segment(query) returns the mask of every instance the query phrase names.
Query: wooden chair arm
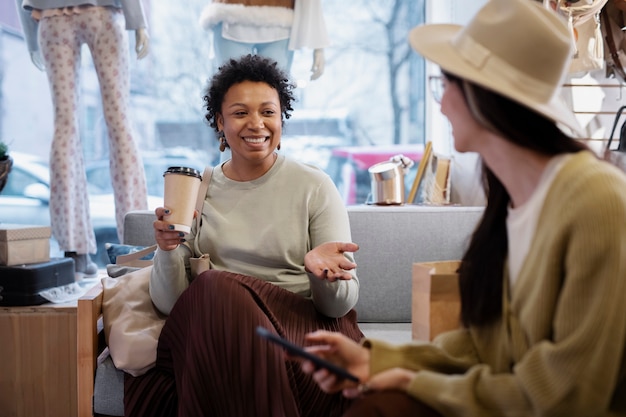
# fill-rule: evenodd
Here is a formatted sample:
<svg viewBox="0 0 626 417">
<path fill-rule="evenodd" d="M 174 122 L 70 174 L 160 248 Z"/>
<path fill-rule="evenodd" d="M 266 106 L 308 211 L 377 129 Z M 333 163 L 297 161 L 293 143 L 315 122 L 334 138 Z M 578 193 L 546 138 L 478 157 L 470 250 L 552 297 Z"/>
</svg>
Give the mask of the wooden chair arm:
<svg viewBox="0 0 626 417">
<path fill-rule="evenodd" d="M 99 334 L 102 330 L 99 324 L 102 314 L 103 291 L 102 284 L 98 283 L 78 300 L 77 309 L 77 375 L 78 417 L 93 417 L 93 401 L 95 372 L 97 364 L 97 359 L 99 351 Z"/>
</svg>

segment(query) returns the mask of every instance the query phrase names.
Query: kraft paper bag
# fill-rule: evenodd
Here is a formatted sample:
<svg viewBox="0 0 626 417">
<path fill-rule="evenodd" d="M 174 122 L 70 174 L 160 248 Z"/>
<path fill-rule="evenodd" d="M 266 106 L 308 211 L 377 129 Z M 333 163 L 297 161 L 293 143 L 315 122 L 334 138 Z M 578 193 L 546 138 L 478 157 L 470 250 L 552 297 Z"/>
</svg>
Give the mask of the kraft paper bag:
<svg viewBox="0 0 626 417">
<path fill-rule="evenodd" d="M 430 341 L 440 333 L 458 328 L 460 324 L 460 301 L 457 271 L 460 261 L 437 261 L 439 262 L 413 263 L 412 286 L 412 339 L 420 341 Z"/>
</svg>

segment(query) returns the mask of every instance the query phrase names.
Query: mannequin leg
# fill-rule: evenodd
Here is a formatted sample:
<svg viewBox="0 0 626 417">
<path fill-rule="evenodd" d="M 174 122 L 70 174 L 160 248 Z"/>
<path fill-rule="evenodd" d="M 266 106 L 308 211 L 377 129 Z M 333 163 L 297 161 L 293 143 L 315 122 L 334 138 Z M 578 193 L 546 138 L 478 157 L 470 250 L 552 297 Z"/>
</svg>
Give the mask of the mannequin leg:
<svg viewBox="0 0 626 417">
<path fill-rule="evenodd" d="M 279 41 L 256 44 L 257 54 L 275 60 L 282 69 L 289 73 L 291 68 L 294 52 L 288 49 L 289 39 Z"/>
<path fill-rule="evenodd" d="M 238 58 L 244 55 L 253 54 L 255 50 L 254 48 L 255 44 L 232 41 L 232 40 L 225 39 L 221 36 L 222 30 L 222 24 L 218 24 L 213 29 L 214 48 L 218 67 L 231 58 Z"/>
<path fill-rule="evenodd" d="M 135 139 L 135 134 L 128 116 L 128 105 L 130 88 L 128 38 L 124 25 L 124 19 L 120 9 L 104 8 L 91 8 L 79 18 L 90 21 L 89 30 L 84 33 L 86 43 L 90 49 L 99 81 L 103 103 L 104 115 L 109 137 L 109 151 L 111 179 L 114 192 L 118 237 L 123 243 L 123 220 L 126 213 L 132 210 L 147 209 L 147 191 L 145 174 Z"/>
<path fill-rule="evenodd" d="M 90 218 L 86 178 L 77 117 L 78 109 L 78 95 L 80 55 L 80 41 L 74 36 L 75 30 L 73 16 L 57 16 L 42 19 L 39 28 L 39 43 L 44 59 L 52 97 L 54 112 L 54 135 L 51 146 L 50 159 L 50 183 L 51 187 L 50 204 L 51 227 L 53 235 L 58 242 L 61 250 L 83 254 L 96 253 L 95 237 Z"/>
</svg>

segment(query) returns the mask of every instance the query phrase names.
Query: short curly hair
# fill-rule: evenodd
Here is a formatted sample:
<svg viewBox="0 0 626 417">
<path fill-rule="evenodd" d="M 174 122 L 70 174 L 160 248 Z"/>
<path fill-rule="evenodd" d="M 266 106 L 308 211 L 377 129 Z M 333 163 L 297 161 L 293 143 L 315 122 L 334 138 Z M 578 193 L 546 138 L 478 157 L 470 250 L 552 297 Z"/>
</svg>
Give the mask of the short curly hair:
<svg viewBox="0 0 626 417">
<path fill-rule="evenodd" d="M 205 90 L 204 99 L 206 111 L 205 117 L 211 127 L 218 131 L 216 116 L 221 110 L 225 95 L 232 86 L 245 81 L 260 82 L 266 83 L 278 92 L 281 109 L 282 122 L 289 118 L 293 110 L 292 103 L 295 99 L 293 91 L 295 86 L 289 79 L 288 75 L 282 70 L 274 60 L 257 55 L 248 54 L 238 59 L 231 59 L 220 67 L 217 73 L 213 76 Z"/>
</svg>

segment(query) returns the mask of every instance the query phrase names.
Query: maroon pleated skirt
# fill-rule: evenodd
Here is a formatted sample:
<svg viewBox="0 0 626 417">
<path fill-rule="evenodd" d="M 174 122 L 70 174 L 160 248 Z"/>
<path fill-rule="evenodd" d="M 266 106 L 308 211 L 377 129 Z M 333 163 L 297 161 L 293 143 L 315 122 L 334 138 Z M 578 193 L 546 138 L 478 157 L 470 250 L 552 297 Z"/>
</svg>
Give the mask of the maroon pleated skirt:
<svg viewBox="0 0 626 417">
<path fill-rule="evenodd" d="M 293 417 L 304 416 L 340 416 L 351 402 L 338 394 L 327 394 L 321 391 L 308 375 L 302 373 L 299 363 L 287 360 L 281 348 L 256 335 L 256 326 L 263 326 L 296 343 L 303 345 L 305 333 L 321 329 L 341 332 L 357 342 L 364 336 L 358 328 L 355 310 L 338 319 L 327 317 L 317 312 L 311 301 L 267 282 L 251 277 L 222 271 L 210 270 L 200 275 L 180 297 L 167 320 L 160 336 L 155 368 L 140 377 L 125 376 L 125 415 L 146 417 L 161 416 L 243 416 Z"/>
</svg>

